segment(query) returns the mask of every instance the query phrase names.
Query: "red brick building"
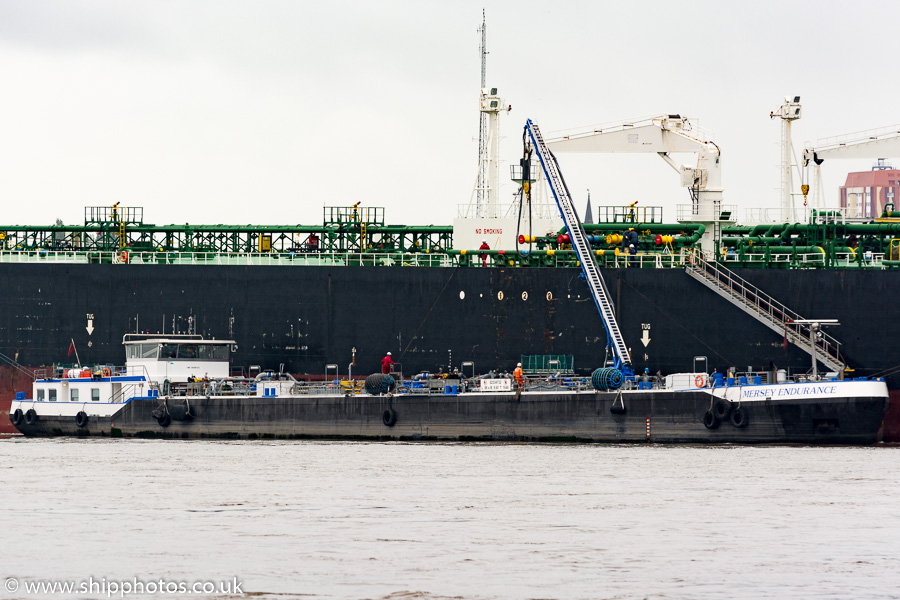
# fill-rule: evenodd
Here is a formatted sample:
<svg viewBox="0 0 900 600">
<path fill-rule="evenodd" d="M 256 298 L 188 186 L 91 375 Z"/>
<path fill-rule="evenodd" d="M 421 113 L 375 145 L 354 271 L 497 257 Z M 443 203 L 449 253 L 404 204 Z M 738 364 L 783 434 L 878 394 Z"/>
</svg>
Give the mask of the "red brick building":
<svg viewBox="0 0 900 600">
<path fill-rule="evenodd" d="M 848 173 L 845 185 L 840 188 L 840 204 L 842 208 L 848 209 L 844 214 L 849 217 L 876 218 L 881 215 L 887 203 L 894 203 L 895 209 L 900 199 L 900 170 L 892 168 L 879 159 L 879 164 L 870 171 Z"/>
</svg>

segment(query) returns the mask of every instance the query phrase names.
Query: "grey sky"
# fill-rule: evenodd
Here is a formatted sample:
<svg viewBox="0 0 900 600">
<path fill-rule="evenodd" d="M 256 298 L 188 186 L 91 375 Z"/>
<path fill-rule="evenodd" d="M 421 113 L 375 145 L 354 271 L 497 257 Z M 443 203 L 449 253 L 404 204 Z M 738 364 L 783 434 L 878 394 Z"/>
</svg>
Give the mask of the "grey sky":
<svg viewBox="0 0 900 600">
<path fill-rule="evenodd" d="M 892 65 L 894 36 L 881 25 L 900 21 L 900 4 L 816 2 L 444 2 L 132 1 L 45 2 L 0 0 L 0 192 L 4 224 L 81 223 L 85 205 L 144 206 L 145 221 L 157 223 L 319 223 L 323 206 L 363 204 L 386 207 L 389 223 L 448 224 L 471 195 L 477 156 L 479 64 L 477 29 L 484 6 L 488 22 L 488 80 L 514 109 L 502 118 L 502 159 L 517 161 L 523 122 L 530 116 L 546 134 L 555 130 L 671 112 L 698 118 L 722 150 L 725 202 L 748 206 L 778 206 L 779 123 L 767 117 L 786 95 L 801 94 L 805 116 L 795 124 L 795 142 L 900 123 Z M 580 209 L 589 187 L 594 205 L 631 203 L 665 206 L 667 220 L 674 221 L 676 204 L 689 201 L 674 172 L 656 156 L 560 156 L 561 166 Z M 847 171 L 869 168 L 872 161 L 833 161 L 824 165 L 826 200 L 833 205 Z M 501 191 L 505 200 L 514 192 L 511 183 Z"/>
</svg>

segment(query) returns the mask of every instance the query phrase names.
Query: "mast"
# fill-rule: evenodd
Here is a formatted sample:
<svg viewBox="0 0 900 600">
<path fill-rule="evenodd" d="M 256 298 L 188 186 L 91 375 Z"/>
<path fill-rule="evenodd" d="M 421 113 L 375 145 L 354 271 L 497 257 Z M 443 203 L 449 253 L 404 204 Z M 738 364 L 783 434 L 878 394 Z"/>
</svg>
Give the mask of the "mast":
<svg viewBox="0 0 900 600">
<path fill-rule="evenodd" d="M 801 118 L 800 96 L 786 96 L 783 104 L 774 111 L 770 112 L 770 118 L 781 118 L 781 149 L 782 153 L 780 167 L 781 185 L 781 221 L 792 222 L 796 221 L 795 209 L 793 195 L 793 184 L 792 171 L 794 167 L 791 128 L 792 121 Z"/>
<path fill-rule="evenodd" d="M 479 140 L 479 166 L 476 187 L 476 217 L 485 217 L 486 192 L 488 175 L 487 152 L 487 113 L 480 111 Z M 481 70 L 480 91 L 486 87 L 486 14 L 483 8 L 483 21 L 481 26 L 478 30 L 481 34 L 481 40 L 479 50 L 481 61 Z"/>
</svg>

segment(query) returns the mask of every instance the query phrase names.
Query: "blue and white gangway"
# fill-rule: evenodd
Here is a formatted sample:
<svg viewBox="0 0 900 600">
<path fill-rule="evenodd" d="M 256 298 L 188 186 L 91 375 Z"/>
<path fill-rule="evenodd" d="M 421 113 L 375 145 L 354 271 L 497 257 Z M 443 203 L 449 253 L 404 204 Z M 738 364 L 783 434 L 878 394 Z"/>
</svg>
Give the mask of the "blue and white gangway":
<svg viewBox="0 0 900 600">
<path fill-rule="evenodd" d="M 625 376 L 633 375 L 630 356 L 616 321 L 610 295 L 600 274 L 581 222 L 572 204 L 572 200 L 554 155 L 547 147 L 537 125 L 528 119 L 525 128 L 539 159 L 553 195 L 567 229 L 571 243 L 591 291 L 593 299 L 603 321 L 607 335 L 608 345 L 613 351 L 614 367 L 622 371 Z"/>
</svg>

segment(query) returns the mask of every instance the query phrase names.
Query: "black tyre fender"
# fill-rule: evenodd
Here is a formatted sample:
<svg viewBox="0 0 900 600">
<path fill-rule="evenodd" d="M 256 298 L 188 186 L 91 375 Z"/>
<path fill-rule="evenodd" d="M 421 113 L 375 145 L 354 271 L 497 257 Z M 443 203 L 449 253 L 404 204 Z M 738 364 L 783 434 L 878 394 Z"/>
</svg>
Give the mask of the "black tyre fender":
<svg viewBox="0 0 900 600">
<path fill-rule="evenodd" d="M 396 424 L 397 420 L 397 415 L 396 411 L 392 408 L 388 408 L 383 412 L 382 417 L 383 424 L 388 427 L 392 427 Z"/>
<path fill-rule="evenodd" d="M 716 417 L 720 420 L 724 420 L 728 418 L 732 411 L 733 407 L 732 403 L 730 401 L 723 399 L 717 399 L 713 407 L 713 411 Z"/>
<path fill-rule="evenodd" d="M 710 430 L 718 428 L 720 421 L 716 416 L 713 410 L 711 410 L 706 412 L 703 418 L 703 422 L 705 427 Z"/>
<path fill-rule="evenodd" d="M 23 411 L 18 407 L 10 416 L 11 421 L 14 426 L 18 426 L 22 421 L 24 417 Z"/>
<path fill-rule="evenodd" d="M 157 421 L 160 426 L 164 428 L 168 427 L 171 423 L 171 416 L 167 413 L 166 413 L 157 418 Z"/>
<path fill-rule="evenodd" d="M 747 409 L 739 407 L 733 410 L 730 417 L 731 422 L 734 427 L 739 428 L 743 428 L 747 426 L 749 422 L 749 417 Z"/>
<path fill-rule="evenodd" d="M 88 415 L 83 411 L 79 411 L 75 417 L 75 422 L 77 427 L 82 428 L 86 427 L 88 423 L 89 419 Z"/>
<path fill-rule="evenodd" d="M 26 425 L 32 425 L 37 422 L 38 418 L 36 411 L 32 407 L 25 412 L 24 419 Z"/>
</svg>

